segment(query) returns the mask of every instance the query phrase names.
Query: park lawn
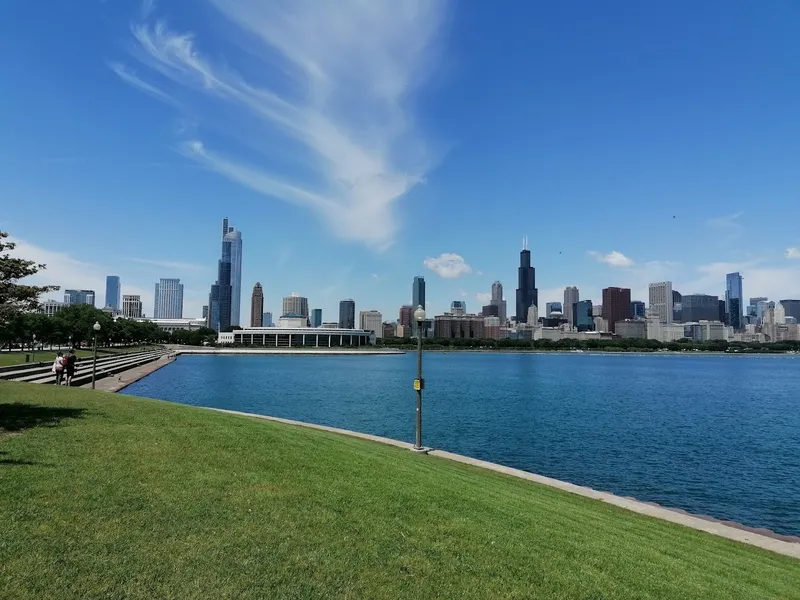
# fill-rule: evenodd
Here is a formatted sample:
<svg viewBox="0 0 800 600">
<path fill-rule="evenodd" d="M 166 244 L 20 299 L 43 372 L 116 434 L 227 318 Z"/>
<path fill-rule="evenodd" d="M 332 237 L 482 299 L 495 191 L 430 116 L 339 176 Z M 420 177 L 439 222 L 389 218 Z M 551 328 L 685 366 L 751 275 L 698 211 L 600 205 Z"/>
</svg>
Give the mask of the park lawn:
<svg viewBox="0 0 800 600">
<path fill-rule="evenodd" d="M 34 358 L 34 354 L 29 350 L 22 352 L 17 351 L 11 352 L 6 351 L 0 352 L 0 367 L 17 365 L 20 364 L 24 366 L 26 354 L 31 355 L 31 358 Z M 57 355 L 58 350 L 53 350 L 46 349 L 35 351 L 35 359 L 37 363 L 52 363 Z M 89 358 L 93 355 L 91 350 L 86 350 L 76 349 L 76 356 L 79 358 Z M 66 353 L 68 349 L 65 348 L 60 351 Z"/>
<path fill-rule="evenodd" d="M 345 436 L 170 403 L 85 390 L 0 382 L 0 598 L 318 598 L 722 598 L 800 598 L 800 561 L 640 515 L 596 501 L 493 472 Z"/>
</svg>

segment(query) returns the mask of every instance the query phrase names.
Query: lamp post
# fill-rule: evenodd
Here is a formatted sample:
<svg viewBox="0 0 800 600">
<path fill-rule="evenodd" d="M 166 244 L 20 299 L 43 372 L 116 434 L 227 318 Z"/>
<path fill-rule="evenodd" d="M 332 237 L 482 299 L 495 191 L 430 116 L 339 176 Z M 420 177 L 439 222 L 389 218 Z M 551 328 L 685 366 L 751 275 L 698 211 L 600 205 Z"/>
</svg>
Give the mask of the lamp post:
<svg viewBox="0 0 800 600">
<path fill-rule="evenodd" d="M 97 350 L 97 335 L 101 328 L 101 326 L 97 320 L 93 326 L 94 333 L 93 340 L 93 359 L 92 378 L 91 385 L 92 389 L 95 389 L 96 372 Z"/>
<path fill-rule="evenodd" d="M 416 436 L 413 450 L 419 452 L 425 452 L 426 450 L 422 445 L 422 391 L 424 387 L 424 381 L 422 377 L 422 329 L 426 315 L 424 308 L 420 304 L 414 312 L 414 317 L 417 323 L 417 337 L 418 341 L 417 348 L 417 377 L 414 382 L 414 388 L 416 392 L 417 399 L 416 410 Z"/>
<path fill-rule="evenodd" d="M 36 334 L 34 333 L 32 337 L 33 342 L 32 345 L 32 362 L 35 362 L 36 341 Z"/>
</svg>

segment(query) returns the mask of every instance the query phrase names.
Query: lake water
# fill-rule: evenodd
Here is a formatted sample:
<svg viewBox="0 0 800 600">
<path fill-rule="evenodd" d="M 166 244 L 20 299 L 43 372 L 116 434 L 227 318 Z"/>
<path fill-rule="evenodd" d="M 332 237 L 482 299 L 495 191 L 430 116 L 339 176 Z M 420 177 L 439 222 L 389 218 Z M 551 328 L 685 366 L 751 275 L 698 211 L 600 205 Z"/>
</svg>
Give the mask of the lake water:
<svg viewBox="0 0 800 600">
<path fill-rule="evenodd" d="M 800 357 L 790 356 L 430 353 L 425 355 L 424 444 L 626 496 L 800 536 Z M 416 367 L 414 354 L 375 356 L 185 356 L 126 389 L 125 393 L 196 405 L 224 408 L 323 424 L 414 442 L 415 396 L 412 387 Z"/>
</svg>

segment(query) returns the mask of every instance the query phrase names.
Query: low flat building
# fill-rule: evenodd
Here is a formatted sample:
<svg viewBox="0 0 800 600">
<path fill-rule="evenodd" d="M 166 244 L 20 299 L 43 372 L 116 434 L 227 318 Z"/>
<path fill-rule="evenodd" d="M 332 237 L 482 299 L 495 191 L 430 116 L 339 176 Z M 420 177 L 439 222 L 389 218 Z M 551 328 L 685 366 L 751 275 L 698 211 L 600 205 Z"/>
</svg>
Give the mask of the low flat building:
<svg viewBox="0 0 800 600">
<path fill-rule="evenodd" d="M 289 313 L 280 317 L 277 327 L 246 328 L 218 334 L 218 343 L 222 345 L 233 345 L 256 346 L 275 348 L 305 348 L 350 347 L 355 348 L 375 345 L 375 332 L 357 329 L 346 329 L 335 327 L 324 327 L 314 328 L 308 327 L 308 318 L 299 314 Z"/>
<path fill-rule="evenodd" d="M 658 322 L 657 317 L 646 320 L 647 334 L 647 339 L 655 340 L 664 343 L 673 342 L 685 338 L 685 329 L 683 324 L 667 323 Z"/>
<path fill-rule="evenodd" d="M 696 341 L 727 340 L 728 336 L 727 327 L 721 321 L 710 321 L 702 320 L 696 323 L 688 323 L 684 324 L 684 334 L 686 338 Z"/>
<path fill-rule="evenodd" d="M 485 339 L 484 322 L 484 317 L 480 315 L 469 314 L 457 315 L 450 313 L 434 316 L 434 337 L 444 339 Z"/>
<path fill-rule="evenodd" d="M 192 331 L 196 331 L 208 325 L 206 319 L 200 318 L 157 319 L 153 318 L 138 318 L 134 321 L 143 322 L 150 322 L 157 325 L 158 327 L 167 332 L 172 332 L 181 330 Z"/>
</svg>

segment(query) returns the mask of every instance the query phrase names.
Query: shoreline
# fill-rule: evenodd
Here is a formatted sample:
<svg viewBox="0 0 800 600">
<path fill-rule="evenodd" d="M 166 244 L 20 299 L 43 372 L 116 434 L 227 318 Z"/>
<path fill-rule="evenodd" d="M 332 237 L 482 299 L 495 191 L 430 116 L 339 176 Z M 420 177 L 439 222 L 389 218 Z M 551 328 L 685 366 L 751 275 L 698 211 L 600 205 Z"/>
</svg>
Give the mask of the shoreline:
<svg viewBox="0 0 800 600">
<path fill-rule="evenodd" d="M 423 454 L 496 472 L 581 496 L 601 501 L 635 513 L 682 525 L 693 529 L 795 558 L 800 560 L 800 536 L 783 535 L 764 528 L 757 528 L 704 515 L 696 515 L 679 508 L 664 507 L 656 503 L 625 497 L 518 469 L 442 450 L 426 449 Z M 411 443 L 344 429 L 258 414 L 211 407 L 198 407 L 223 413 L 324 431 L 397 447 L 411 451 L 414 447 Z"/>
</svg>

